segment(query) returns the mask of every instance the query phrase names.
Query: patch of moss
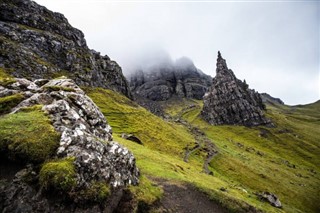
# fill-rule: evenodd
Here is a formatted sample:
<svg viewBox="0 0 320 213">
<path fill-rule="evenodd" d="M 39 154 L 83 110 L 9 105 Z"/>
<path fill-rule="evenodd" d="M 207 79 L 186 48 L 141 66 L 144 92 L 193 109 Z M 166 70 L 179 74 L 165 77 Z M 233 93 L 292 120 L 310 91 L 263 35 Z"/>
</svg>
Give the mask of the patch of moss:
<svg viewBox="0 0 320 213">
<path fill-rule="evenodd" d="M 87 73 L 91 72 L 92 69 L 90 67 L 86 67 L 85 66 L 84 71 Z"/>
<path fill-rule="evenodd" d="M 14 107 L 16 106 L 23 100 L 24 96 L 22 94 L 18 93 L 19 94 L 16 94 L 4 97 L 0 97 L 0 115 L 8 112 Z"/>
<path fill-rule="evenodd" d="M 8 75 L 8 70 L 2 67 L 0 67 L 0 86 L 6 86 L 15 82 L 16 82 L 14 78 L 9 74 Z"/>
<path fill-rule="evenodd" d="M 77 199 L 80 200 L 78 199 L 82 200 L 97 203 L 102 203 L 110 196 L 111 192 L 109 185 L 106 183 L 98 182 L 94 182 L 86 189 L 80 191 L 76 193 Z"/>
<path fill-rule="evenodd" d="M 0 150 L 4 151 L 10 158 L 21 161 L 26 162 L 35 162 L 37 163 L 42 162 L 50 157 L 55 151 L 59 144 L 60 136 L 54 129 L 50 122 L 49 118 L 45 116 L 43 112 L 38 110 L 28 110 L 24 112 L 19 112 L 14 114 L 10 114 L 0 117 Z"/>
<path fill-rule="evenodd" d="M 59 90 L 70 92 L 74 92 L 76 91 L 72 88 L 60 86 L 45 86 L 44 89 L 48 91 L 61 91 Z"/>
<path fill-rule="evenodd" d="M 40 185 L 45 189 L 52 189 L 56 191 L 67 192 L 71 191 L 76 185 L 76 173 L 74 163 L 74 158 L 62 158 L 64 159 L 59 159 L 51 161 L 48 162 L 43 165 L 40 171 L 39 178 Z"/>
</svg>

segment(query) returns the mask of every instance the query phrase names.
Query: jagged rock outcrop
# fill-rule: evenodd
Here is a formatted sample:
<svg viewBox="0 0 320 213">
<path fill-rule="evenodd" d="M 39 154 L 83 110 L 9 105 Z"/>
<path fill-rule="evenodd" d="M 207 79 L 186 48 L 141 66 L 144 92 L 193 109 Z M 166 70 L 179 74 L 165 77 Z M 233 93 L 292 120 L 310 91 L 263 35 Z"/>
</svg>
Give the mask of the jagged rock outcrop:
<svg viewBox="0 0 320 213">
<path fill-rule="evenodd" d="M 161 63 L 145 68 L 140 69 L 132 73 L 129 78 L 130 87 L 133 92 L 135 96 L 142 97 L 154 101 L 162 101 L 167 100 L 173 96 L 173 95 L 177 95 L 179 97 L 185 97 L 190 98 L 201 99 L 205 93 L 207 89 L 211 84 L 211 77 L 202 73 L 199 69 L 198 70 L 190 59 L 184 57 L 179 59 L 174 63 L 168 61 L 165 63 Z"/>
<path fill-rule="evenodd" d="M 213 125 L 222 125 L 222 124 L 251 126 L 272 124 L 264 115 L 262 111 L 266 109 L 259 94 L 259 93 L 249 88 L 245 81 L 243 82 L 236 77 L 231 69 L 228 69 L 225 59 L 222 58 L 220 52 L 218 52 L 216 75 L 213 79 L 212 85 L 204 97 L 204 105 L 201 114 L 206 121 Z"/>
<path fill-rule="evenodd" d="M 79 86 L 88 86 L 108 88 L 119 92 L 132 99 L 131 93 L 126 80 L 122 73 L 121 67 L 107 56 L 102 56 L 97 52 L 88 48 L 83 34 L 80 30 L 73 28 L 62 14 L 52 12 L 44 7 L 30 0 L 2 0 L 0 4 L 0 67 L 4 67 L 8 73 L 16 77 L 32 80 L 42 78 L 53 78 L 63 75 L 73 79 Z"/>
<path fill-rule="evenodd" d="M 274 104 L 272 105 L 277 104 L 284 105 L 284 102 L 279 98 L 275 98 L 270 95 L 266 93 L 260 93 L 261 98 L 263 102 L 263 103 Z"/>
<path fill-rule="evenodd" d="M 104 116 L 99 109 L 87 95 L 75 84 L 73 80 L 64 78 L 50 80 L 40 79 L 33 82 L 22 78 L 16 78 L 15 81 L 4 86 L 0 86 L 0 97 L 5 97 L 14 94 L 20 94 L 25 98 L 18 105 L 11 110 L 11 113 L 16 113 L 28 107 L 38 106 L 49 116 L 56 131 L 61 133 L 60 142 L 55 154 L 55 159 L 72 159 L 72 163 L 75 169 L 75 178 L 72 190 L 74 192 L 86 190 L 96 183 L 104 183 L 110 185 L 113 194 L 110 198 L 117 197 L 123 187 L 130 184 L 134 185 L 138 184 L 139 171 L 136 166 L 134 156 L 124 147 L 112 140 L 112 131 Z M 36 172 L 32 170 L 29 172 L 23 170 L 24 175 L 19 174 L 7 188 L 1 190 L 1 194 L 4 212 L 13 212 L 23 208 L 27 211 L 36 212 L 67 211 L 68 206 L 55 204 L 47 197 L 41 194 L 37 189 L 27 185 L 23 180 L 24 176 L 32 174 L 35 176 Z"/>
</svg>

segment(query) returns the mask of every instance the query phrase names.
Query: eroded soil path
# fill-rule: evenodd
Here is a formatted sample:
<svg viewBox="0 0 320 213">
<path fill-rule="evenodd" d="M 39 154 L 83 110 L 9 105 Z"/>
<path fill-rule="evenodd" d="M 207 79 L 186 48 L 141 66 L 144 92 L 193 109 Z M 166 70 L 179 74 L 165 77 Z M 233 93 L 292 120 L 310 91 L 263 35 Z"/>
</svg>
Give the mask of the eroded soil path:
<svg viewBox="0 0 320 213">
<path fill-rule="evenodd" d="M 214 201 L 210 200 L 210 198 L 204 193 L 196 189 L 194 186 L 186 184 L 179 184 L 164 180 L 155 180 L 163 188 L 164 192 L 163 198 L 159 201 L 158 208 L 155 209 L 155 212 L 174 213 L 226 213 L 229 212 L 219 204 Z"/>
</svg>

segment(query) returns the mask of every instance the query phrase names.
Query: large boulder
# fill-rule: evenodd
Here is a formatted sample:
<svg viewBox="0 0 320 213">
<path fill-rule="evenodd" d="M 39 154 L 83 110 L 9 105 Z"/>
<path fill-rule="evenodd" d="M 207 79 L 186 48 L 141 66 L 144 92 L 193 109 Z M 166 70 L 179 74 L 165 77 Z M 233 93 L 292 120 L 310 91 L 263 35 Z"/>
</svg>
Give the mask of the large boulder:
<svg viewBox="0 0 320 213">
<path fill-rule="evenodd" d="M 86 86 L 101 87 L 111 89 L 121 93 L 132 99 L 132 96 L 128 84 L 122 73 L 121 67 L 107 56 L 103 56 L 99 53 L 89 49 L 84 38 L 84 34 L 79 30 L 71 26 L 63 15 L 59 13 L 55 13 L 32 1 L 28 0 L 2 0 L 0 3 L 0 66 L 6 69 L 8 73 L 16 77 L 32 80 L 43 78 L 54 78 L 63 75 L 73 79 L 79 86 Z"/>
<path fill-rule="evenodd" d="M 109 194 L 109 187 L 111 190 L 110 198 L 119 196 L 119 192 L 126 186 L 131 184 L 135 185 L 138 184 L 139 171 L 135 163 L 135 159 L 133 155 L 128 149 L 113 141 L 112 136 L 112 129 L 99 109 L 88 96 L 85 95 L 84 91 L 77 86 L 73 80 L 64 78 L 49 80 L 37 80 L 33 82 L 26 79 L 16 78 L 13 82 L 0 87 L 1 98 L 11 94 L 20 94 L 24 98 L 15 107 L 11 109 L 11 113 L 17 113 L 27 109 L 40 108 L 44 113 L 48 115 L 55 130 L 61 134 L 60 141 L 52 160 L 40 165 L 40 173 L 38 174 L 36 169 L 19 173 L 13 181 L 8 187 L 2 190 L 2 197 L 4 204 L 4 212 L 19 211 L 22 207 L 33 212 L 49 212 L 48 209 L 55 209 L 51 199 L 42 195 L 41 190 L 58 191 L 62 193 L 68 194 L 68 198 L 74 201 L 79 200 L 84 200 L 96 190 L 100 193 Z M 35 187 L 30 186 L 24 181 L 22 181 L 24 176 L 31 176 L 35 174 L 32 182 L 37 182 L 40 187 L 40 191 Z M 61 206 L 56 211 L 70 207 L 66 205 Z M 86 195 L 81 197 L 81 193 Z M 34 199 L 30 202 L 30 198 Z"/>
<path fill-rule="evenodd" d="M 228 68 L 225 60 L 222 57 L 219 51 L 218 53 L 216 75 L 213 79 L 212 85 L 204 97 L 204 105 L 201 114 L 206 121 L 213 125 L 222 125 L 222 124 L 251 126 L 262 125 L 271 125 L 270 120 L 265 117 L 263 111 L 265 107 L 258 92 L 250 89 L 247 83 L 236 78 L 232 70 Z"/>
</svg>

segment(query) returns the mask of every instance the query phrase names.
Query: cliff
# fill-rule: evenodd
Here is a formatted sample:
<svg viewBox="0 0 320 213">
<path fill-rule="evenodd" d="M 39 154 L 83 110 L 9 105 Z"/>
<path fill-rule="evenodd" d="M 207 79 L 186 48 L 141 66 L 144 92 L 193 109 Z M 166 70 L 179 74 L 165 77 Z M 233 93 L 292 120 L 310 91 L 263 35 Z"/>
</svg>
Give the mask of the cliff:
<svg viewBox="0 0 320 213">
<path fill-rule="evenodd" d="M 132 97 L 126 80 L 122 73 L 121 67 L 107 56 L 103 56 L 99 53 L 88 48 L 83 33 L 69 24 L 67 19 L 61 13 L 55 13 L 32 1 L 26 0 L 3 0 L 0 4 L 0 67 L 5 68 L 6 72 L 16 77 L 32 80 L 43 78 L 52 78 L 64 75 L 72 79 L 80 86 L 87 86 L 108 88 L 121 93 L 130 98 Z"/>
<path fill-rule="evenodd" d="M 174 95 L 181 97 L 192 98 L 201 100 L 207 89 L 211 83 L 211 77 L 205 74 L 195 67 L 194 63 L 189 59 L 184 57 L 179 59 L 174 63 L 169 62 L 165 63 L 156 64 L 152 66 L 147 68 L 139 69 L 132 73 L 129 78 L 130 87 L 134 95 L 140 97 L 138 96 L 154 101 L 162 101 L 167 100 Z"/>
</svg>

